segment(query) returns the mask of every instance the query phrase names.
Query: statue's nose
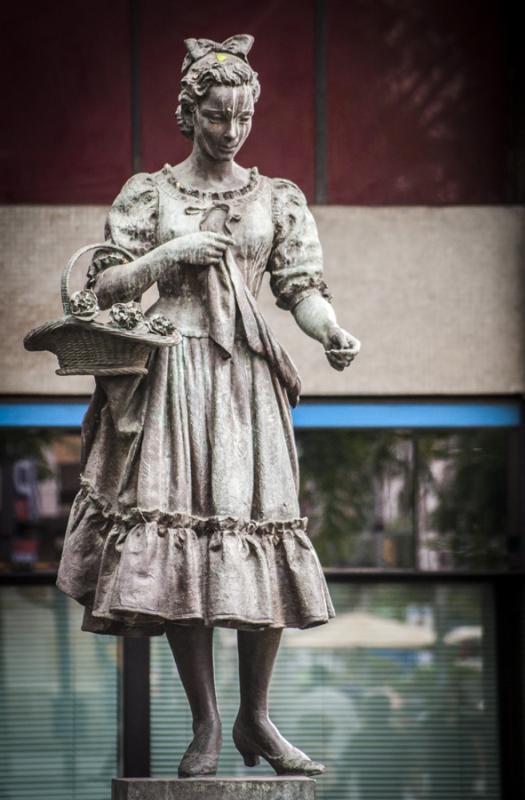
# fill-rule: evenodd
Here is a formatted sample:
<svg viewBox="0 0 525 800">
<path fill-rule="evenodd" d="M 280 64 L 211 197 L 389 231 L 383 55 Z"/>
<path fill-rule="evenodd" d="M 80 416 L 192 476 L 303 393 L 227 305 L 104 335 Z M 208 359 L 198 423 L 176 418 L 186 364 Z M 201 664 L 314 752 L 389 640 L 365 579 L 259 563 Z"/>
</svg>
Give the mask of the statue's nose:
<svg viewBox="0 0 525 800">
<path fill-rule="evenodd" d="M 237 128 L 236 124 L 234 120 L 229 123 L 228 127 L 224 133 L 224 139 L 230 142 L 234 141 L 237 137 Z"/>
</svg>

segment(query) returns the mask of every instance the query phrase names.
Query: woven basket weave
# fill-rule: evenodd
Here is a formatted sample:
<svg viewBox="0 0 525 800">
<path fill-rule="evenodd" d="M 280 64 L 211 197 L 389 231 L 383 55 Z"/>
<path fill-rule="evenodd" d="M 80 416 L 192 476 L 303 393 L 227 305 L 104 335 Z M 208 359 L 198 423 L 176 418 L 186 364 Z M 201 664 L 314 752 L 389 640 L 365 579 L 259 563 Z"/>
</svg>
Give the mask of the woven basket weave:
<svg viewBox="0 0 525 800">
<path fill-rule="evenodd" d="M 182 338 L 178 330 L 170 335 L 163 335 L 142 329 L 136 331 L 118 328 L 113 325 L 79 319 L 72 315 L 69 290 L 69 278 L 73 267 L 79 258 L 87 252 L 94 249 L 114 250 L 133 260 L 133 256 L 123 248 L 113 245 L 103 243 L 83 247 L 73 255 L 63 272 L 61 280 L 61 294 L 65 318 L 46 323 L 30 331 L 24 339 L 25 349 L 32 351 L 51 351 L 57 356 L 59 364 L 58 375 L 88 375 L 103 376 L 147 373 L 146 362 L 149 355 L 154 348 L 178 345 Z"/>
</svg>

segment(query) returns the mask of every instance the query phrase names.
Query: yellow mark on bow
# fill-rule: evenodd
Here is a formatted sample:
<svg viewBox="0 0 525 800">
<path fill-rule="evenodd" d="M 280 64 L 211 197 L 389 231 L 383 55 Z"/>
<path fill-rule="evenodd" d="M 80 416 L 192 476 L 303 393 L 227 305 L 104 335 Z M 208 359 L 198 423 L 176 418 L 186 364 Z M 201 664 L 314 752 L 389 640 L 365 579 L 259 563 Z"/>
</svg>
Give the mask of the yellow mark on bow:
<svg viewBox="0 0 525 800">
<path fill-rule="evenodd" d="M 227 57 L 227 54 L 218 52 L 218 53 L 215 54 L 217 60 L 220 62 L 224 61 Z"/>
</svg>

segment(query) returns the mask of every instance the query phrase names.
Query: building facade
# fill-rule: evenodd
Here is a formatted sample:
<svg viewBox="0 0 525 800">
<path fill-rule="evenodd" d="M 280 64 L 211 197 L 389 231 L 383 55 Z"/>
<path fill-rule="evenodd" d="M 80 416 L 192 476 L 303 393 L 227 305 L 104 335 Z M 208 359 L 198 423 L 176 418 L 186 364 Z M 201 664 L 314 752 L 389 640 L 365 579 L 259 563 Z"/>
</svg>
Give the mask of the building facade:
<svg viewBox="0 0 525 800">
<path fill-rule="evenodd" d="M 523 660 L 524 611 L 523 396 L 525 391 L 523 238 L 525 193 L 521 21 L 511 5 L 482 2 L 473 9 L 456 3 L 412 0 L 316 0 L 218 4 L 96 0 L 88 5 L 72 2 L 58 12 L 33 2 L 7 12 L 10 124 L 3 134 L 2 249 L 1 433 L 2 485 L 0 544 L 0 701 L 6 717 L 0 736 L 5 798 L 27 798 L 37 785 L 43 798 L 105 798 L 110 776 L 172 773 L 190 734 L 190 716 L 164 641 L 121 641 L 80 633 L 80 609 L 54 589 L 54 577 L 69 507 L 79 481 L 79 427 L 92 387 L 92 378 L 56 376 L 53 355 L 24 352 L 21 340 L 30 327 L 61 315 L 59 277 L 71 253 L 84 244 L 101 241 L 108 206 L 130 174 L 181 161 L 189 152 L 174 118 L 184 37 L 200 35 L 221 41 L 235 32 L 251 32 L 256 39 L 251 58 L 263 85 L 252 134 L 241 155 L 241 164 L 299 183 L 311 204 L 323 245 L 325 274 L 341 324 L 363 340 L 362 354 L 344 374 L 331 371 L 320 347 L 300 333 L 290 314 L 276 308 L 268 286 L 261 291 L 261 309 L 300 369 L 304 396 L 294 415 L 301 470 L 301 501 L 336 604 L 337 620 L 312 632 L 287 631 L 274 682 L 278 724 L 291 739 L 330 767 L 318 785 L 321 799 L 515 799 L 525 792 Z M 233 632 L 218 630 L 216 649 L 218 691 L 226 734 L 237 704 Z M 221 768 L 242 775 L 232 744 L 225 743 Z"/>
</svg>

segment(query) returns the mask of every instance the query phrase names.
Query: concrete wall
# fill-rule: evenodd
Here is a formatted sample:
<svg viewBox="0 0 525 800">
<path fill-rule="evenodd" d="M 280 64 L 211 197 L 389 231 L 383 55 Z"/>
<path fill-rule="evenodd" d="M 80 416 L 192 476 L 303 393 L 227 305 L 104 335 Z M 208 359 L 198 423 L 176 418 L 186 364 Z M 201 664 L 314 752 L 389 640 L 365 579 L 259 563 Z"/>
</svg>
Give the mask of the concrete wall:
<svg viewBox="0 0 525 800">
<path fill-rule="evenodd" d="M 268 288 L 263 286 L 259 305 L 300 369 L 305 395 L 404 395 L 503 394 L 525 392 L 524 285 L 523 262 L 525 209 L 518 207 L 390 207 L 376 208 L 327 206 L 314 208 L 326 259 L 326 277 L 332 291 L 340 323 L 364 341 L 362 353 L 353 366 L 343 374 L 330 370 L 319 344 L 306 338 L 296 327 L 291 315 L 276 308 Z M 2 394 L 47 395 L 89 394 L 92 379 L 55 377 L 56 359 L 50 354 L 24 352 L 21 339 L 30 327 L 60 316 L 59 284 L 61 269 L 75 248 L 101 239 L 106 209 L 98 206 L 6 206 L 0 209 L 0 222 L 2 293 L 0 299 L 4 333 L 0 341 L 0 385 Z"/>
</svg>

